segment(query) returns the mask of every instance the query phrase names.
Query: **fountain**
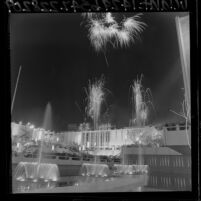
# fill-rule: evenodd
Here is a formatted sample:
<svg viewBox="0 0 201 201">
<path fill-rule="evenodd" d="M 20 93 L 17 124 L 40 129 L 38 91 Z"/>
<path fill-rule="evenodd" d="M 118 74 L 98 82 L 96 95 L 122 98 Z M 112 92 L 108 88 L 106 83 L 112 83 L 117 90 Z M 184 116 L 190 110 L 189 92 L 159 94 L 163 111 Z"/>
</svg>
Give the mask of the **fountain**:
<svg viewBox="0 0 201 201">
<path fill-rule="evenodd" d="M 99 126 L 98 126 L 101 108 L 102 103 L 104 100 L 105 94 L 103 90 L 104 84 L 104 80 L 102 76 L 99 80 L 95 80 L 95 82 L 91 84 L 91 82 L 89 82 L 88 93 L 86 90 L 87 94 L 88 101 L 87 108 L 86 106 L 88 116 L 93 120 L 94 130 L 98 130 L 99 128 Z M 92 175 L 97 176 L 101 176 L 103 177 L 108 175 L 109 173 L 109 169 L 108 165 L 104 164 L 98 164 L 97 161 L 97 155 L 95 155 L 94 164 L 84 163 L 83 164 L 81 170 L 81 175 L 83 176 L 87 175 L 88 176 Z M 95 146 L 96 151 L 97 151 L 99 147 L 99 143 L 100 143 L 98 139 L 99 138 L 98 133 L 94 133 L 95 137 L 95 141 L 93 145 Z M 90 143 L 88 142 L 87 142 L 88 144 Z"/>
<path fill-rule="evenodd" d="M 144 99 L 145 99 L 146 95 L 149 91 L 147 88 L 146 92 L 143 88 L 141 83 L 142 79 L 142 74 L 140 80 L 137 79 L 133 84 L 132 87 L 132 99 L 133 111 L 132 116 L 133 120 L 132 122 L 136 122 L 136 125 L 139 127 L 144 127 L 147 119 L 148 113 L 148 108 L 146 103 Z M 142 151 L 141 142 L 140 139 L 138 144 L 139 146 L 138 151 L 139 149 L 139 154 L 138 163 L 139 165 L 143 165 L 143 158 Z M 134 110 L 135 112 L 135 118 L 136 116 L 135 121 L 134 120 Z M 144 93 L 144 97 L 143 95 Z M 134 126 L 133 124 L 132 126 Z"/>
<path fill-rule="evenodd" d="M 99 80 L 95 80 L 95 81 L 92 85 L 90 81 L 87 95 L 88 97 L 88 104 L 86 110 L 87 108 L 87 113 L 89 117 L 93 119 L 94 129 L 95 130 L 99 129 L 98 128 L 98 124 L 100 115 L 101 107 L 105 95 L 103 90 L 104 84 L 104 80 L 102 76 Z"/>
<path fill-rule="evenodd" d="M 110 171 L 108 165 L 104 164 L 94 164 L 84 163 L 81 168 L 81 175 L 84 176 L 88 176 L 103 177 L 107 177 L 109 175 Z"/>
<path fill-rule="evenodd" d="M 45 181 L 49 180 L 53 181 L 57 181 L 59 176 L 59 173 L 58 166 L 55 164 L 41 163 L 38 169 L 38 163 L 36 162 L 20 162 L 18 166 L 17 167 L 15 176 L 16 180 L 21 181 L 25 180 L 26 179 L 32 179 L 35 181 L 38 179 L 42 179 Z"/>
<path fill-rule="evenodd" d="M 130 126 L 134 126 L 134 123 L 143 130 L 145 125 L 145 123 L 147 119 L 148 113 L 148 109 L 147 104 L 144 100 L 145 97 L 149 90 L 144 91 L 141 84 L 142 77 L 142 75 L 140 80 L 134 81 L 133 85 L 131 86 L 132 90 L 132 125 Z M 125 165 L 124 147 L 122 147 L 122 164 L 115 164 L 114 166 L 114 170 L 115 168 L 114 174 L 130 174 L 143 173 L 147 173 L 148 171 L 148 166 L 144 164 L 142 151 L 142 142 L 139 136 L 137 140 L 137 138 L 134 139 L 138 141 L 138 164 L 136 165 Z M 138 133 L 139 135 L 143 133 L 144 132 L 142 131 L 142 133 Z M 131 139 L 132 140 L 133 138 L 133 133 Z M 145 96 L 142 96 L 144 92 Z M 140 128 L 139 132 L 141 132 Z"/>
<path fill-rule="evenodd" d="M 147 173 L 148 171 L 148 166 L 144 165 L 143 166 L 142 153 L 141 154 L 142 150 L 141 146 L 139 146 L 139 160 L 137 165 L 129 165 L 125 164 L 125 162 L 124 153 L 123 155 L 124 149 L 122 145 L 122 164 L 116 164 L 109 168 L 110 167 L 106 164 L 98 164 L 97 161 L 97 155 L 95 158 L 94 164 L 84 163 L 82 166 L 81 171 L 81 175 L 84 176 L 103 176 L 101 177 L 112 175 L 120 175 L 142 173 Z M 104 79 L 99 79 L 101 80 L 96 80 L 93 84 L 89 83 L 89 89 L 87 94 L 88 96 L 88 100 L 87 111 L 88 115 L 93 121 L 94 126 L 94 130 L 98 130 L 99 128 L 98 126 L 101 108 L 101 105 L 104 99 L 104 94 L 105 96 L 103 89 L 104 83 Z M 147 107 L 145 103 L 143 100 L 141 90 L 141 80 L 139 81 L 137 80 L 134 84 L 132 90 L 133 88 L 133 99 L 132 99 L 135 104 L 136 116 L 137 121 L 136 121 L 138 126 L 144 126 L 147 116 Z M 94 144 L 97 152 L 98 148 L 99 148 L 98 133 L 94 133 L 96 138 Z M 90 142 L 87 142 L 87 146 L 90 147 Z"/>
<path fill-rule="evenodd" d="M 43 137 L 41 137 L 41 140 L 39 152 L 39 156 L 37 162 L 25 162 L 21 161 L 17 166 L 15 170 L 14 178 L 18 181 L 24 181 L 27 179 L 32 179 L 34 183 L 41 179 L 45 181 L 51 180 L 52 181 L 57 181 L 59 178 L 59 170 L 57 165 L 56 164 L 42 163 L 43 142 Z M 46 130 L 51 129 L 51 106 L 49 102 L 46 107 L 44 118 L 43 127 Z"/>
<path fill-rule="evenodd" d="M 114 170 L 113 175 L 121 175 L 128 174 L 133 175 L 131 174 L 136 174 L 140 173 L 140 174 L 144 173 L 148 173 L 148 165 L 129 165 L 119 164 L 115 164 L 114 166 Z"/>
</svg>

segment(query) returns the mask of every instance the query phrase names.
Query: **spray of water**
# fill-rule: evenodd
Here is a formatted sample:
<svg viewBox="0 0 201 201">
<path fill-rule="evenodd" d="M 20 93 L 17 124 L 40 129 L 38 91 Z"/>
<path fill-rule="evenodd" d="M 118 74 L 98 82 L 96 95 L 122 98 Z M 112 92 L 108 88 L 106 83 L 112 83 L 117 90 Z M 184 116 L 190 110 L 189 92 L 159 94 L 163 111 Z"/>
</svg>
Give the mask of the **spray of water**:
<svg viewBox="0 0 201 201">
<path fill-rule="evenodd" d="M 150 89 L 144 89 L 141 83 L 142 81 L 143 75 L 141 75 L 140 79 L 134 80 L 132 86 L 131 84 L 132 95 L 131 99 L 132 103 L 132 125 L 130 126 L 134 126 L 135 125 L 139 127 L 144 127 L 146 124 L 148 116 L 148 107 L 149 103 L 151 103 L 153 107 L 153 105 L 150 98 L 151 94 L 151 93 Z M 139 155 L 138 162 L 140 165 L 143 164 L 141 141 L 142 140 L 138 140 L 139 148 Z M 131 139 L 133 139 L 132 137 L 131 135 Z"/>
<path fill-rule="evenodd" d="M 51 106 L 49 102 L 46 107 L 44 116 L 43 127 L 46 130 L 51 129 L 51 123 L 52 125 L 51 118 Z M 39 171 L 41 166 L 42 157 L 44 142 L 44 136 L 45 132 L 44 134 L 45 131 L 43 131 L 41 141 L 39 150 L 39 154 L 38 163 L 36 171 L 37 171 L 36 175 L 39 175 Z"/>
<path fill-rule="evenodd" d="M 142 81 L 143 75 L 141 75 L 140 79 L 134 80 L 132 85 L 131 86 L 132 98 L 131 96 L 132 110 L 132 126 L 136 125 L 137 126 L 145 126 L 148 118 L 149 110 L 149 106 L 153 106 L 152 107 L 155 111 L 152 101 L 152 96 L 150 88 L 144 89 L 142 85 Z"/>
<path fill-rule="evenodd" d="M 88 115 L 93 121 L 94 126 L 94 130 L 97 130 L 98 128 L 98 124 L 101 110 L 101 106 L 103 102 L 105 97 L 104 88 L 104 79 L 102 76 L 98 81 L 96 78 L 95 82 L 91 83 L 91 81 L 89 81 L 88 92 L 86 89 L 88 103 L 87 104 L 86 110 Z"/>
</svg>

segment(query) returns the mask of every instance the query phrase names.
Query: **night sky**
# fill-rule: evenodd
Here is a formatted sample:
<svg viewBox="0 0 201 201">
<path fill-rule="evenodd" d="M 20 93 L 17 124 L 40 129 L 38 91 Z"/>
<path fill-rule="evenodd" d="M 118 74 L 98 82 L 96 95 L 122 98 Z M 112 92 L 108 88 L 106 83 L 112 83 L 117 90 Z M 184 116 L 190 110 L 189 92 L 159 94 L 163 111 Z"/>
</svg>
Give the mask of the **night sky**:
<svg viewBox="0 0 201 201">
<path fill-rule="evenodd" d="M 156 124 L 166 122 L 178 121 L 183 120 L 168 110 L 170 109 L 180 112 L 184 93 L 183 86 L 183 80 L 180 59 L 175 20 L 175 16 L 182 16 L 187 13 L 144 13 L 141 20 L 148 25 L 141 35 L 141 39 L 127 48 L 108 49 L 106 54 L 109 66 L 107 66 L 103 53 L 97 53 L 91 45 L 87 36 L 88 32 L 85 26 L 83 17 L 79 14 L 11 14 L 10 21 L 11 79 L 11 95 L 13 96 L 14 89 L 20 64 L 22 69 L 12 116 L 12 120 L 17 122 L 21 121 L 24 123 L 30 122 L 38 126 L 42 125 L 46 103 L 51 102 L 52 114 L 53 130 L 60 131 L 67 130 L 68 124 L 83 122 L 85 117 L 86 95 L 84 88 L 88 86 L 89 80 L 99 78 L 104 75 L 106 81 L 105 86 L 109 91 L 102 109 L 102 114 L 108 113 L 112 123 L 119 127 L 123 127 L 128 126 L 131 115 L 131 105 L 129 88 L 133 80 L 143 74 L 142 85 L 146 88 L 150 88 L 153 96 L 153 102 L 156 111 L 151 110 L 149 117 L 149 124 Z M 115 15 L 121 17 L 124 13 Z"/>
</svg>

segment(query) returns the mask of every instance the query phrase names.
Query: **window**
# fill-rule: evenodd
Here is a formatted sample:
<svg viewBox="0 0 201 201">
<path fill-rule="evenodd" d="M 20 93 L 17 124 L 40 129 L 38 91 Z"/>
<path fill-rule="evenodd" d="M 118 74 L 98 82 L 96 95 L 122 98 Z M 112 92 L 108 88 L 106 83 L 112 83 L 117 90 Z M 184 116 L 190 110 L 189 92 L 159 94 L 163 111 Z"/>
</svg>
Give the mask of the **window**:
<svg viewBox="0 0 201 201">
<path fill-rule="evenodd" d="M 167 127 L 168 132 L 169 131 L 173 131 L 176 130 L 176 127 Z"/>
<path fill-rule="evenodd" d="M 87 134 L 83 133 L 83 134 L 82 137 L 83 135 L 82 141 L 84 145 L 85 142 L 85 138 L 86 136 L 85 135 Z"/>
<path fill-rule="evenodd" d="M 168 180 L 166 176 L 165 179 L 165 185 L 168 186 Z"/>
<path fill-rule="evenodd" d="M 184 167 L 184 165 L 183 156 L 181 159 L 182 167 Z"/>
<path fill-rule="evenodd" d="M 175 157 L 174 161 L 175 159 L 175 167 L 179 166 L 177 164 L 177 157 Z"/>
<path fill-rule="evenodd" d="M 91 136 L 91 142 L 93 146 L 94 144 L 94 133 L 92 131 Z"/>
<path fill-rule="evenodd" d="M 183 186 L 183 178 L 180 178 L 181 186 L 182 188 Z"/>
<path fill-rule="evenodd" d="M 182 163 L 181 160 L 182 160 L 180 155 L 179 160 L 179 166 L 182 167 Z"/>
<path fill-rule="evenodd" d="M 86 140 L 88 143 L 89 139 L 89 133 L 86 133 Z"/>
<path fill-rule="evenodd" d="M 171 178 L 169 176 L 168 180 L 169 178 L 169 183 L 171 186 Z"/>
<path fill-rule="evenodd" d="M 183 183 L 185 187 L 186 185 L 186 180 L 187 179 L 183 178 Z"/>
<path fill-rule="evenodd" d="M 109 142 L 110 140 L 110 132 L 107 131 L 106 134 L 106 142 Z"/>
<path fill-rule="evenodd" d="M 103 142 L 102 139 L 103 133 L 101 131 L 100 136 L 100 145 L 101 147 L 103 143 L 101 142 Z"/>
<path fill-rule="evenodd" d="M 180 179 L 178 177 L 177 180 L 178 187 L 180 187 Z"/>
</svg>

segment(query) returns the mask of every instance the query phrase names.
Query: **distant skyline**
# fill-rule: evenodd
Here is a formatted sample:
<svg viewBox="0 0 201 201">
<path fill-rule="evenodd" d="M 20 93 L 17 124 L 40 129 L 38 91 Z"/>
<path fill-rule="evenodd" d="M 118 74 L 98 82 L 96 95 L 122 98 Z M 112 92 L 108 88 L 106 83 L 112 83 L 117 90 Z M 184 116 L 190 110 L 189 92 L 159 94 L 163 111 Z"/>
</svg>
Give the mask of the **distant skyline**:
<svg viewBox="0 0 201 201">
<path fill-rule="evenodd" d="M 119 127 L 125 127 L 129 125 L 129 119 L 131 119 L 131 97 L 130 86 L 134 80 L 142 74 L 144 75 L 142 82 L 143 87 L 151 89 L 153 97 L 153 102 L 156 112 L 152 110 L 148 123 L 154 124 L 169 121 L 182 121 L 183 119 L 169 111 L 171 109 L 178 112 L 181 112 L 181 103 L 184 97 L 184 88 L 175 20 L 175 16 L 183 16 L 188 13 L 143 13 L 141 20 L 147 24 L 147 26 L 140 36 L 136 43 L 127 48 L 108 49 L 106 55 L 109 65 L 107 66 L 103 53 L 96 53 L 90 43 L 87 30 L 84 24 L 84 20 L 80 14 L 11 14 L 10 21 L 10 39 L 11 61 L 11 98 L 13 95 L 14 89 L 20 64 L 22 69 L 13 110 L 12 120 L 17 122 L 22 121 L 25 123 L 30 122 L 38 127 L 42 125 L 44 116 L 45 107 L 48 102 L 51 102 L 53 130 L 58 131 L 67 130 L 68 124 L 75 123 L 79 124 L 83 122 L 85 117 L 86 95 L 84 88 L 88 86 L 89 80 L 93 80 L 104 75 L 105 79 L 105 86 L 111 93 L 107 94 L 102 113 L 108 112 L 112 123 Z M 124 13 L 115 14 L 119 19 Z M 134 13 L 124 14 L 131 17 Z"/>
</svg>

